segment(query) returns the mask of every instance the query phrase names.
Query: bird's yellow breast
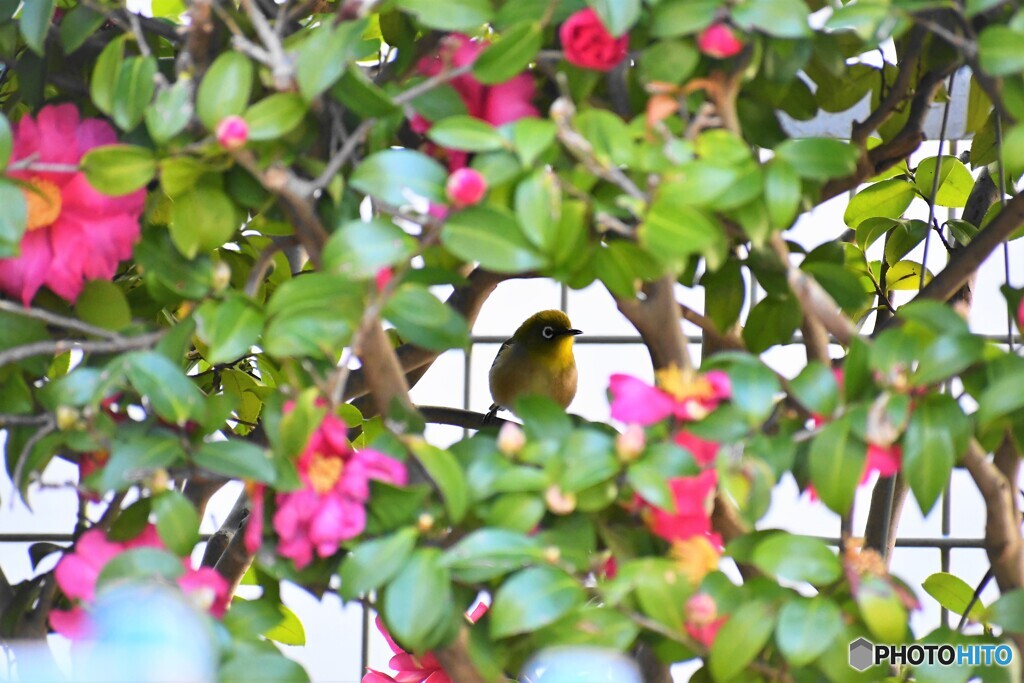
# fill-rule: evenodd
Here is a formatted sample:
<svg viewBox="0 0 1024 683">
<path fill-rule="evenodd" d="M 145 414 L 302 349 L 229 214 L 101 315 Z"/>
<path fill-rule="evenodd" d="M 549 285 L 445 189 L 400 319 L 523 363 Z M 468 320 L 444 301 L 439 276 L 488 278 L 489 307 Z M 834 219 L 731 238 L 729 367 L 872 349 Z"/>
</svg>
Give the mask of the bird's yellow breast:
<svg viewBox="0 0 1024 683">
<path fill-rule="evenodd" d="M 522 345 L 512 344 L 500 352 L 490 370 L 489 381 L 493 401 L 504 408 L 512 408 L 519 397 L 526 395 L 539 395 L 549 397 L 564 408 L 571 404 L 577 389 L 577 372 L 573 352 L 573 341 L 571 336 L 557 341 L 541 351 L 535 351 Z"/>
</svg>

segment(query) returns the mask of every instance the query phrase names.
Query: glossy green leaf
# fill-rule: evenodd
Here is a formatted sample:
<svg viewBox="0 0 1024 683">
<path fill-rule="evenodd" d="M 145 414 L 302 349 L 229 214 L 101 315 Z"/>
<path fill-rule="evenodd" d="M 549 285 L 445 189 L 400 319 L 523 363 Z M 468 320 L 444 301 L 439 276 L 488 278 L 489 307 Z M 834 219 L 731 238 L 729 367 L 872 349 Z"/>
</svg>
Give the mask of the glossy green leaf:
<svg viewBox="0 0 1024 683">
<path fill-rule="evenodd" d="M 840 577 L 841 567 L 839 560 L 823 541 L 811 537 L 779 532 L 758 544 L 753 555 L 753 564 L 763 571 L 789 581 L 806 582 L 815 585 L 823 585 L 831 583 Z"/>
<path fill-rule="evenodd" d="M 193 459 L 196 465 L 212 472 L 232 478 L 247 479 L 269 484 L 274 482 L 276 475 L 276 469 L 266 450 L 241 440 L 231 439 L 224 441 L 216 441 L 203 444 L 194 455 Z"/>
<path fill-rule="evenodd" d="M 264 316 L 250 300 L 239 294 L 231 294 L 222 302 L 207 300 L 198 307 L 195 314 L 197 322 L 197 335 L 207 346 L 206 361 L 213 365 L 232 362 L 249 353 L 253 345 L 257 342 L 264 325 Z"/>
<path fill-rule="evenodd" d="M 97 486 L 98 490 L 124 490 L 133 485 L 139 484 L 154 470 L 168 467 L 179 462 L 185 455 L 179 440 L 169 434 L 165 436 L 133 436 L 116 440 L 112 446 L 110 458 L 102 470 Z"/>
<path fill-rule="evenodd" d="M 818 496 L 831 509 L 840 514 L 846 514 L 852 505 L 856 489 L 864 469 L 866 454 L 866 445 L 851 434 L 849 420 L 841 419 L 825 425 L 811 443 L 809 455 L 810 476 Z"/>
<path fill-rule="evenodd" d="M 768 641 L 775 627 L 777 615 L 767 603 L 762 601 L 752 601 L 741 605 L 729 618 L 719 631 L 712 645 L 708 662 L 711 673 L 716 681 L 727 681 L 737 676 L 750 664 Z"/>
<path fill-rule="evenodd" d="M 664 40 L 653 44 L 643 52 L 638 63 L 640 78 L 646 82 L 655 82 L 680 84 L 687 80 L 693 73 L 700 61 L 700 53 L 691 42 L 680 40 Z"/>
<path fill-rule="evenodd" d="M 187 378 L 181 369 L 161 354 L 149 350 L 129 353 L 121 358 L 128 379 L 141 395 L 145 396 L 159 415 L 174 424 L 183 425 L 191 418 L 197 416 L 202 402 L 202 394 L 193 382 Z"/>
<path fill-rule="evenodd" d="M 129 131 L 133 129 L 142 121 L 145 111 L 150 105 L 156 86 L 154 79 L 157 72 L 157 61 L 153 56 L 146 57 L 130 57 L 124 60 L 120 67 L 115 90 L 112 115 L 115 122 L 122 130 Z"/>
<path fill-rule="evenodd" d="M 445 503 L 445 507 L 452 522 L 457 523 L 462 520 L 468 509 L 469 495 L 465 475 L 458 461 L 450 452 L 431 445 L 423 441 L 415 441 L 410 444 L 414 455 L 430 478 L 440 491 Z"/>
<path fill-rule="evenodd" d="M 6 168 L 11 156 L 13 145 L 13 138 L 10 124 L 6 116 L 0 113 L 0 172 Z"/>
<path fill-rule="evenodd" d="M 254 69 L 249 59 L 239 52 L 227 51 L 218 56 L 205 74 L 198 88 L 196 99 L 196 112 L 199 119 L 208 130 L 214 131 L 221 120 L 230 115 L 242 115 L 245 111 L 251 93 Z"/>
<path fill-rule="evenodd" d="M 434 349 L 463 348 L 468 342 L 468 327 L 464 318 L 451 307 L 443 303 L 424 286 L 406 283 L 400 286 L 386 303 L 382 315 L 394 325 L 402 339 L 422 347 Z"/>
<path fill-rule="evenodd" d="M 855 597 L 862 618 L 877 642 L 901 642 L 908 630 L 908 619 L 907 610 L 900 596 L 892 585 L 884 578 L 870 575 L 863 578 Z"/>
<path fill-rule="evenodd" d="M 843 615 L 838 606 L 826 597 L 819 596 L 811 599 L 796 599 L 785 603 L 780 611 L 775 640 L 790 666 L 801 667 L 809 664 L 825 651 L 841 632 Z"/>
<path fill-rule="evenodd" d="M 60 22 L 59 33 L 60 41 L 64 52 L 67 56 L 74 52 L 91 36 L 98 30 L 107 19 L 104 13 L 86 5 L 80 5 L 73 8 L 64 15 Z"/>
<path fill-rule="evenodd" d="M 935 180 L 936 166 L 939 172 L 939 184 L 935 203 L 939 206 L 961 208 L 965 205 L 968 197 L 974 186 L 974 178 L 964 164 L 955 157 L 951 156 L 942 156 L 940 165 L 937 157 L 930 157 L 922 160 L 915 171 L 915 185 L 926 199 L 930 198 Z"/>
<path fill-rule="evenodd" d="M 259 652 L 241 654 L 229 658 L 218 667 L 218 683 L 246 683 L 286 681 L 290 683 L 309 683 L 310 677 L 300 664 L 277 652 L 263 651 Z"/>
<path fill-rule="evenodd" d="M 615 37 L 622 36 L 636 23 L 640 16 L 641 0 L 587 0 L 587 4 L 595 10 L 607 30 Z"/>
<path fill-rule="evenodd" d="M 984 615 L 985 607 L 981 600 L 973 600 L 974 588 L 960 578 L 947 572 L 937 572 L 927 577 L 922 584 L 922 588 L 944 608 L 958 615 L 963 615 L 971 603 L 970 618 L 974 621 L 981 621 Z"/>
<path fill-rule="evenodd" d="M 492 11 L 490 0 L 448 0 L 443 3 L 438 3 L 433 0 L 397 0 L 396 5 L 401 9 L 415 15 L 422 23 L 431 28 L 447 31 L 463 31 L 472 32 L 490 19 Z"/>
<path fill-rule="evenodd" d="M 500 40 L 487 47 L 474 62 L 473 75 L 483 84 L 498 84 L 506 82 L 526 70 L 530 62 L 534 59 L 542 44 L 542 26 L 534 20 L 511 27 L 502 33 Z"/>
<path fill-rule="evenodd" d="M 131 310 L 123 290 L 117 285 L 112 282 L 104 280 L 92 280 L 87 282 L 74 306 L 79 319 L 102 328 L 117 331 L 121 330 L 131 324 L 132 320 Z"/>
<path fill-rule="evenodd" d="M 1021 45 L 1024 40 L 1024 32 L 1003 25 L 990 25 L 982 31 L 978 37 L 978 60 L 981 68 L 991 76 L 999 77 L 1012 75 L 1024 70 L 1024 50 L 1021 50 Z"/>
<path fill-rule="evenodd" d="M 24 4 L 19 22 L 19 27 L 22 37 L 35 54 L 43 55 L 46 37 L 54 15 L 55 4 L 54 0 L 31 0 Z"/>
<path fill-rule="evenodd" d="M 723 242 L 725 238 L 721 228 L 714 219 L 699 209 L 680 203 L 680 196 L 668 187 L 663 187 L 658 197 L 651 206 L 638 232 L 641 245 L 661 260 L 671 263 L 679 263 L 696 253 L 705 253 Z"/>
<path fill-rule="evenodd" d="M 19 252 L 19 246 L 26 229 L 28 214 L 25 196 L 20 187 L 6 179 L 0 179 L 0 206 L 4 207 L 4 211 L 0 211 L 0 258 L 4 258 L 17 256 Z"/>
<path fill-rule="evenodd" d="M 505 139 L 501 136 L 495 128 L 485 121 L 466 115 L 459 115 L 445 118 L 435 123 L 426 134 L 429 138 L 442 147 L 473 152 L 489 151 L 501 149 L 506 145 Z"/>
<path fill-rule="evenodd" d="M 778 38 L 800 38 L 808 36 L 811 32 L 808 23 L 808 6 L 801 0 L 750 0 L 736 6 L 732 14 L 732 19 L 740 27 L 748 31 L 759 31 Z"/>
<path fill-rule="evenodd" d="M 296 67 L 296 77 L 299 87 L 299 92 L 306 101 L 310 102 L 333 85 L 343 74 L 350 58 L 365 26 L 365 21 L 344 22 L 336 27 L 333 22 L 323 22 L 313 29 L 311 35 L 300 45 Z"/>
<path fill-rule="evenodd" d="M 264 636 L 269 640 L 286 645 L 297 646 L 302 646 L 306 644 L 306 636 L 304 626 L 296 614 L 285 605 L 279 603 L 278 608 L 282 618 L 278 624 L 264 632 Z"/>
<path fill-rule="evenodd" d="M 339 593 L 344 600 L 351 600 L 378 588 L 388 582 L 405 564 L 416 544 L 417 534 L 414 529 L 406 527 L 390 535 L 360 543 L 346 556 L 339 571 L 341 580 Z"/>
<path fill-rule="evenodd" d="M 490 635 L 496 639 L 533 631 L 549 624 L 585 602 L 586 594 L 583 588 L 574 578 L 559 570 L 551 567 L 537 567 L 523 570 L 509 578 L 496 592 L 489 614 Z"/>
<path fill-rule="evenodd" d="M 304 100 L 297 95 L 288 93 L 276 93 L 252 105 L 244 114 L 244 118 L 248 124 L 248 139 L 256 141 L 274 140 L 289 133 L 297 127 L 305 117 L 307 109 Z"/>
<path fill-rule="evenodd" d="M 511 124 L 512 137 L 515 148 L 522 162 L 523 166 L 528 167 L 532 166 L 541 154 L 553 144 L 556 137 L 556 125 L 550 120 L 526 117 Z"/>
<path fill-rule="evenodd" d="M 1007 632 L 1020 634 L 1024 632 L 1024 589 L 1015 589 L 1004 594 L 983 612 L 985 621 L 998 626 Z"/>
<path fill-rule="evenodd" d="M 172 241 L 181 253 L 188 258 L 193 258 L 201 252 L 207 252 L 221 246 L 232 237 L 241 222 L 237 218 L 234 206 L 227 194 L 215 187 L 203 184 L 196 187 L 174 198 L 171 208 L 170 233 Z"/>
<path fill-rule="evenodd" d="M 466 261 L 478 261 L 482 267 L 499 272 L 520 272 L 535 269 L 544 265 L 545 261 L 528 242 L 515 218 L 507 212 L 490 207 L 472 207 L 449 216 L 441 233 L 441 242 L 451 253 Z"/>
<path fill-rule="evenodd" d="M 955 461 L 962 453 L 960 446 L 967 446 L 963 439 L 955 439 L 956 435 L 953 430 L 959 425 L 965 425 L 966 420 L 955 403 L 951 404 L 943 401 L 930 400 L 912 411 L 903 441 L 903 472 L 923 513 L 929 512 L 946 486 Z"/>
<path fill-rule="evenodd" d="M 121 66 L 124 60 L 124 46 L 128 36 L 119 36 L 106 45 L 98 57 L 93 69 L 90 81 L 90 93 L 92 101 L 101 112 L 110 115 L 113 111 L 116 89 Z"/>
<path fill-rule="evenodd" d="M 855 146 L 842 141 L 825 138 L 801 138 L 786 140 L 776 148 L 776 158 L 789 163 L 799 176 L 807 179 L 824 181 L 853 174 L 856 170 L 860 152 Z"/>
<path fill-rule="evenodd" d="M 415 240 L 392 222 L 379 219 L 372 219 L 367 221 L 350 221 L 345 223 L 333 233 L 324 249 L 323 258 L 325 268 L 329 271 L 360 279 L 373 278 L 380 269 L 394 265 L 410 256 L 415 251 Z"/>
<path fill-rule="evenodd" d="M 792 164 L 777 156 L 766 164 L 764 178 L 764 192 L 770 221 L 773 228 L 784 229 L 790 226 L 795 219 L 798 213 L 802 190 L 802 186 L 798 173 Z"/>
<path fill-rule="evenodd" d="M 717 0 L 665 0 L 652 7 L 652 19 L 650 26 L 653 37 L 660 38 L 693 34 L 705 28 L 713 22 L 717 11 L 721 3 Z"/>
<path fill-rule="evenodd" d="M 97 585 L 101 590 L 105 586 L 124 580 L 151 581 L 158 576 L 169 581 L 180 577 L 185 571 L 179 558 L 164 550 L 151 547 L 139 547 L 126 550 L 116 555 L 103 566 L 98 578 Z"/>
<path fill-rule="evenodd" d="M 489 580 L 543 561 L 544 553 L 543 545 L 534 537 L 521 533 L 505 529 L 483 528 L 473 532 L 445 551 L 441 564 L 450 569 L 457 580 L 469 583 L 476 583 Z"/>
<path fill-rule="evenodd" d="M 854 228 L 858 227 L 863 220 L 877 217 L 900 218 L 915 196 L 913 185 L 905 179 L 899 178 L 891 178 L 871 185 L 862 190 L 851 199 L 844 214 L 844 220 L 847 225 Z"/>
<path fill-rule="evenodd" d="M 810 362 L 790 383 L 790 390 L 794 398 L 802 405 L 813 413 L 822 416 L 830 416 L 835 410 L 839 397 L 839 386 L 834 373 L 832 369 L 819 362 Z"/>
<path fill-rule="evenodd" d="M 191 119 L 194 108 L 191 99 L 191 87 L 189 81 L 179 80 L 172 85 L 162 89 L 157 93 L 152 105 L 145 110 L 144 117 L 147 129 L 150 135 L 156 143 L 161 144 L 165 143 L 183 130 Z"/>
<path fill-rule="evenodd" d="M 114 196 L 129 194 L 146 186 L 156 174 L 156 161 L 151 150 L 141 146 L 124 144 L 114 144 L 91 148 L 82 158 L 81 167 L 90 185 L 102 193 Z"/>
<path fill-rule="evenodd" d="M 409 150 L 390 149 L 375 153 L 367 157 L 356 167 L 350 179 L 351 186 L 357 190 L 380 199 L 396 207 L 408 204 L 417 197 L 439 203 L 444 201 L 444 187 L 448 174 L 442 165 L 433 159 L 421 153 Z"/>
<path fill-rule="evenodd" d="M 187 556 L 199 540 L 199 516 L 192 504 L 184 495 L 174 490 L 167 490 L 154 497 L 152 508 L 156 518 L 156 527 L 160 539 L 169 550 L 179 556 Z"/>
<path fill-rule="evenodd" d="M 424 651 L 437 641 L 437 629 L 442 623 L 451 607 L 451 588 L 449 571 L 440 564 L 441 552 L 438 548 L 422 548 L 415 551 L 395 578 L 384 588 L 382 615 L 391 635 L 411 651 Z"/>
<path fill-rule="evenodd" d="M 754 353 L 760 353 L 776 345 L 789 342 L 800 325 L 803 318 L 798 302 L 791 296 L 774 296 L 770 295 L 758 302 L 750 312 L 743 330 L 743 339 L 748 349 Z"/>
</svg>

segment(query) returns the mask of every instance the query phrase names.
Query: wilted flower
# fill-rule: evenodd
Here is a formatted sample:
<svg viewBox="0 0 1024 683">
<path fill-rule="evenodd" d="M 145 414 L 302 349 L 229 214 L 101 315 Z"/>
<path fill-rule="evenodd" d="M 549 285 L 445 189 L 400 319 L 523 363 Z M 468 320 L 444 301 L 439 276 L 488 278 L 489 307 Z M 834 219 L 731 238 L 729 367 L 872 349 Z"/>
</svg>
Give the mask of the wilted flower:
<svg viewBox="0 0 1024 683">
<path fill-rule="evenodd" d="M 112 279 L 120 261 L 129 257 L 140 234 L 139 220 L 145 200 L 145 190 L 139 190 L 120 197 L 112 197 L 97 192 L 80 172 L 37 171 L 30 168 L 8 170 L 7 175 L 22 182 L 28 213 L 26 232 L 20 241 L 18 257 L 0 259 L 0 289 L 28 305 L 43 284 L 69 302 L 76 302 L 86 281 L 92 279 Z M 81 119 L 74 104 L 43 107 L 36 117 L 23 116 L 13 128 L 12 165 L 28 160 L 37 164 L 77 166 L 86 152 L 95 147 L 116 143 L 118 139 L 110 125 L 99 119 Z"/>
<path fill-rule="evenodd" d="M 703 374 L 680 370 L 676 365 L 656 372 L 658 388 L 651 386 L 639 379 L 626 374 L 615 374 L 610 377 L 609 390 L 612 396 L 611 405 L 611 416 L 621 422 L 651 425 L 672 415 L 681 420 L 687 421 L 700 420 L 731 395 L 731 385 L 727 374 L 717 370 Z"/>
<path fill-rule="evenodd" d="M 565 57 L 569 63 L 585 68 L 601 71 L 610 71 L 625 59 L 628 51 L 629 36 L 625 35 L 618 38 L 613 37 L 594 10 L 588 7 L 573 14 L 560 26 L 559 35 Z"/>
</svg>

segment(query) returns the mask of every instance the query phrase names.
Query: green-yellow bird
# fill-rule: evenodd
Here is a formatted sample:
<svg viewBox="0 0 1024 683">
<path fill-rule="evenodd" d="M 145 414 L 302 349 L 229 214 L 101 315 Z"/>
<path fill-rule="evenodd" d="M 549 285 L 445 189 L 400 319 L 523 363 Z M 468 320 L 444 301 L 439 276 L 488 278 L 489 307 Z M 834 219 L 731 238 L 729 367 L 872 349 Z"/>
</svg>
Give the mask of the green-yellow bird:
<svg viewBox="0 0 1024 683">
<path fill-rule="evenodd" d="M 577 391 L 577 371 L 573 352 L 574 336 L 582 333 L 579 329 L 574 329 L 567 315 L 559 310 L 544 310 L 533 315 L 521 324 L 512 337 L 503 343 L 492 364 L 489 374 L 490 391 L 494 402 L 488 414 L 488 421 L 501 409 L 512 409 L 518 397 L 531 394 L 549 397 L 565 409 L 571 402 Z"/>
</svg>

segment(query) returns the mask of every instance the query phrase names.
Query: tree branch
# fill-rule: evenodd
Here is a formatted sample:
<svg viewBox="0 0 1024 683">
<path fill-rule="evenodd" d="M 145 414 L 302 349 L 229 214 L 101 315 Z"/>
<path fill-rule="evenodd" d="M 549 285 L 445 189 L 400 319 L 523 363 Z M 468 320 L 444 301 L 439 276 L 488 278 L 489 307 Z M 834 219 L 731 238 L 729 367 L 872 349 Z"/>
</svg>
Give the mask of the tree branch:
<svg viewBox="0 0 1024 683">
<path fill-rule="evenodd" d="M 0 300 L 0 311 L 9 313 L 41 321 L 53 326 L 75 331 L 105 339 L 116 340 L 125 339 L 119 334 L 111 330 L 94 326 L 76 319 L 56 314 L 42 309 L 20 306 L 12 302 Z"/>
<path fill-rule="evenodd" d="M 612 294 L 620 311 L 631 322 L 640 334 L 650 354 L 654 368 L 659 369 L 674 365 L 685 370 L 694 367 L 688 351 L 687 341 L 682 331 L 682 326 L 679 321 L 679 310 L 673 290 L 674 280 L 671 276 L 665 276 L 658 280 L 645 284 L 643 290 L 644 298 L 627 298 Z"/>
<path fill-rule="evenodd" d="M 132 337 L 98 341 L 63 340 L 49 341 L 41 341 L 14 347 L 0 353 L 0 367 L 36 356 L 45 355 L 53 355 L 65 352 L 72 349 L 77 349 L 85 353 L 112 353 L 149 347 L 154 344 L 163 336 L 164 332 L 160 331 Z"/>
<path fill-rule="evenodd" d="M 486 416 L 482 413 L 450 407 L 438 406 L 416 406 L 419 412 L 428 424 L 440 424 L 476 430 L 486 427 L 499 427 L 509 421 L 495 416 L 485 424 L 484 420 Z"/>
<path fill-rule="evenodd" d="M 468 629 L 462 628 L 454 641 L 447 646 L 434 650 L 433 653 L 450 679 L 459 683 L 493 683 L 484 678 L 476 668 L 469 655 L 469 638 Z"/>
</svg>

